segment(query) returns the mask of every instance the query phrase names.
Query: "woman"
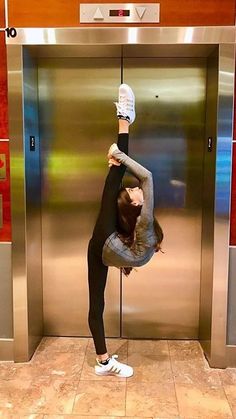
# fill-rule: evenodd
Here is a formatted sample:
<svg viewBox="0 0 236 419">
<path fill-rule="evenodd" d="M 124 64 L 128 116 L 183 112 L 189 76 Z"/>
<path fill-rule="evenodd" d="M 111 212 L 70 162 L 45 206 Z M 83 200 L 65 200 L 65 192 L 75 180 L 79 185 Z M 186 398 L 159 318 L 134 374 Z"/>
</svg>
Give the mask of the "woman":
<svg viewBox="0 0 236 419">
<path fill-rule="evenodd" d="M 151 172 L 130 158 L 128 154 L 129 126 L 135 121 L 135 99 L 131 88 L 127 84 L 122 84 L 119 89 L 119 101 L 116 105 L 119 125 L 118 143 L 111 146 L 108 153 L 108 161 L 110 169 L 106 179 L 102 196 L 101 207 L 88 248 L 88 269 L 89 291 L 89 315 L 88 319 L 95 346 L 97 356 L 96 360 L 95 373 L 99 375 L 116 375 L 120 377 L 128 377 L 133 375 L 133 368 L 117 361 L 117 355 L 109 356 L 106 348 L 103 319 L 104 303 L 104 294 L 107 276 L 108 266 L 115 266 L 122 269 L 127 276 L 133 267 L 141 266 L 147 263 L 156 251 L 160 250 L 160 244 L 164 238 L 161 228 L 153 215 L 153 184 Z M 126 167 L 140 180 L 140 188 L 119 188 L 125 172 Z"/>
</svg>

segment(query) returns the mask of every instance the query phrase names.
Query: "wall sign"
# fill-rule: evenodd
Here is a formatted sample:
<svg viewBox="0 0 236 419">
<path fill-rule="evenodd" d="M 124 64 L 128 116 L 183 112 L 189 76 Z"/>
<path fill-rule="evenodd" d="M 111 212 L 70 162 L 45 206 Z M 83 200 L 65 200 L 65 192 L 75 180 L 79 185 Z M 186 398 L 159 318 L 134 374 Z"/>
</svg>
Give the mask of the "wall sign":
<svg viewBox="0 0 236 419">
<path fill-rule="evenodd" d="M 117 3 L 105 4 L 85 3 L 87 4 L 80 4 L 80 23 L 104 23 L 102 22 L 110 23 L 158 23 L 160 14 L 160 4 L 156 3 L 127 3 L 121 4 Z"/>
</svg>

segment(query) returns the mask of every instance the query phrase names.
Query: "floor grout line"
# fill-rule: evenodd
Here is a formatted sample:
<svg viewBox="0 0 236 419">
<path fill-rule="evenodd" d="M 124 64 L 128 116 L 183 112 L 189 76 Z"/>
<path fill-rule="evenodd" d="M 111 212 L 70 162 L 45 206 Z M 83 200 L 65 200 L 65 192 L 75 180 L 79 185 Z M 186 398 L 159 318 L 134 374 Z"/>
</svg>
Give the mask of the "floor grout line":
<svg viewBox="0 0 236 419">
<path fill-rule="evenodd" d="M 167 338 L 167 344 L 169 357 L 171 370 L 173 382 L 174 384 L 175 395 L 176 399 L 178 412 L 178 416 L 180 417 L 180 409 L 177 395 L 176 386 L 175 377 L 173 372 L 172 363 L 171 355 L 170 352 L 169 341 Z"/>
<path fill-rule="evenodd" d="M 78 381 L 76 385 L 75 395 L 74 400 L 72 405 L 71 414 L 73 414 L 73 412 L 75 405 L 76 397 L 79 385 L 79 384 L 81 381 L 81 376 L 85 362 L 87 351 L 89 344 L 89 338 L 87 338 L 87 343 L 84 353 L 84 358 L 82 363 L 81 370 L 80 372 Z"/>
<path fill-rule="evenodd" d="M 234 416 L 230 400 L 228 399 L 227 394 L 225 390 L 223 383 L 222 385 L 223 391 L 225 395 L 227 401 L 230 408 L 230 410 L 232 414 L 232 418 L 236 417 Z"/>
</svg>

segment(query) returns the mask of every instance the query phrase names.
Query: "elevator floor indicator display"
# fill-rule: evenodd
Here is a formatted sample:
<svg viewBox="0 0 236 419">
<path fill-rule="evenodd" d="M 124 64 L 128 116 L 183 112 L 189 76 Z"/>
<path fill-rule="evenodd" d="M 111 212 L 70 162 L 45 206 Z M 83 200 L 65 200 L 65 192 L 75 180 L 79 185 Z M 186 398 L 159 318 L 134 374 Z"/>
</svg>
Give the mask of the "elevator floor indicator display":
<svg viewBox="0 0 236 419">
<path fill-rule="evenodd" d="M 80 23 L 104 23 L 102 22 L 110 23 L 135 23 L 139 22 L 146 23 L 151 23 L 149 22 L 157 23 L 159 22 L 160 10 L 160 5 L 157 3 L 147 3 L 143 4 L 137 3 L 133 4 L 129 3 L 121 4 L 117 3 L 113 4 L 97 4 L 93 3 L 91 4 L 85 3 L 87 4 L 80 4 Z"/>
</svg>

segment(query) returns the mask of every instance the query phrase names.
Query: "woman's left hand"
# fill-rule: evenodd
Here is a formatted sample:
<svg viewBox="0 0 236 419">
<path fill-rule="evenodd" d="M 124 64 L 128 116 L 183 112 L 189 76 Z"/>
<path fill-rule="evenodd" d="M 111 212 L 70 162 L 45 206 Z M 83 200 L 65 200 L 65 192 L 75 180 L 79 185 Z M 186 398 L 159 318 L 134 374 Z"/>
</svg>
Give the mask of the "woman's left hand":
<svg viewBox="0 0 236 419">
<path fill-rule="evenodd" d="M 108 151 L 108 158 L 113 158 L 112 154 L 113 154 L 114 151 L 119 150 L 117 144 L 115 143 L 113 143 L 110 147 Z"/>
<path fill-rule="evenodd" d="M 111 158 L 108 158 L 108 164 L 109 168 L 114 165 L 115 166 L 119 166 L 122 164 L 113 157 L 109 157 Z"/>
</svg>

